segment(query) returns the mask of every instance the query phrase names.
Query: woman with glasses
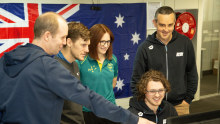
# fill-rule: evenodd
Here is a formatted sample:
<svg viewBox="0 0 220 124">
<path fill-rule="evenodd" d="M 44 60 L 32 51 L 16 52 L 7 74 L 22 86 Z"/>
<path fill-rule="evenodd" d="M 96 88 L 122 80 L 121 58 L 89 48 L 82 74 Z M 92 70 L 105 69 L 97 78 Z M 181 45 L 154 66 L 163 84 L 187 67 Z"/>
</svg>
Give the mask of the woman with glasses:
<svg viewBox="0 0 220 124">
<path fill-rule="evenodd" d="M 131 106 L 127 109 L 129 110 L 133 113 L 141 117 L 146 118 L 151 121 L 155 122 L 157 124 L 165 124 L 167 118 L 172 116 L 176 116 L 178 115 L 175 109 L 172 104 L 171 104 L 165 100 L 163 100 L 165 96 L 166 93 L 170 91 L 170 85 L 166 78 L 165 77 L 161 72 L 153 70 L 151 70 L 142 75 L 142 76 L 137 86 L 137 96 L 134 97 L 130 99 L 129 106 Z"/>
<path fill-rule="evenodd" d="M 111 31 L 106 25 L 102 24 L 96 24 L 90 28 L 91 37 L 90 42 L 89 49 L 89 53 L 85 58 L 83 61 L 79 61 L 78 63 L 80 71 L 80 78 L 83 84 L 92 90 L 106 98 L 106 99 L 114 104 L 115 104 L 115 98 L 113 90 L 116 84 L 118 72 L 117 58 L 116 57 L 113 53 L 112 42 L 113 44 L 114 38 L 113 34 Z M 93 114 L 89 108 L 83 107 L 83 111 L 85 122 L 87 124 L 114 124 L 114 122 L 101 118 L 98 117 Z M 100 108 L 102 107 L 101 105 Z"/>
</svg>

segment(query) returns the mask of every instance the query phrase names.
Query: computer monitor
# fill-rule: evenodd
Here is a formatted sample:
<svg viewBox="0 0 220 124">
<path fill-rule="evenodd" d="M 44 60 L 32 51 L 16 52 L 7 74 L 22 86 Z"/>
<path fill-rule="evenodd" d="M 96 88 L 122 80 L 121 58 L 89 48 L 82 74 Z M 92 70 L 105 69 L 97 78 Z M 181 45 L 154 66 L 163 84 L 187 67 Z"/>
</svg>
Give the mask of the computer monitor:
<svg viewBox="0 0 220 124">
<path fill-rule="evenodd" d="M 198 113 L 186 115 L 179 116 L 167 118 L 167 123 L 165 124 L 220 124 L 220 110 L 214 110 L 216 111 L 211 111 L 202 113 Z"/>
</svg>

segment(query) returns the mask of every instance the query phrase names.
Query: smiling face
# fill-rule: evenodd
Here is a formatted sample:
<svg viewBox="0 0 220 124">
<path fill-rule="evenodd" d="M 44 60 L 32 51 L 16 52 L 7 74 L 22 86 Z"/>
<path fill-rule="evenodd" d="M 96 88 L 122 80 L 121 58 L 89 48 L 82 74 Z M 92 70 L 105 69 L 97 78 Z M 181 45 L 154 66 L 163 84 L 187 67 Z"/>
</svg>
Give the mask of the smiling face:
<svg viewBox="0 0 220 124">
<path fill-rule="evenodd" d="M 175 17 L 174 13 L 170 13 L 172 14 L 159 14 L 157 15 L 157 19 L 153 21 L 154 25 L 157 29 L 157 32 L 156 37 L 161 41 L 166 44 L 172 39 L 172 33 L 174 29 L 175 21 Z"/>
<path fill-rule="evenodd" d="M 159 92 L 165 89 L 162 83 L 160 82 L 162 81 L 152 81 L 152 80 L 148 82 L 147 89 L 148 92 L 145 93 L 145 102 L 148 106 L 148 107 L 152 109 L 153 108 L 158 107 L 161 103 L 165 95 L 165 91 L 163 92 Z M 158 92 L 154 92 L 154 93 L 151 91 L 160 91 Z"/>
<path fill-rule="evenodd" d="M 97 48 L 98 55 L 105 55 L 110 45 L 110 42 L 107 43 L 107 42 L 103 45 L 99 42 Z M 105 33 L 102 37 L 100 41 L 109 41 L 111 40 L 110 37 L 109 33 Z"/>
</svg>

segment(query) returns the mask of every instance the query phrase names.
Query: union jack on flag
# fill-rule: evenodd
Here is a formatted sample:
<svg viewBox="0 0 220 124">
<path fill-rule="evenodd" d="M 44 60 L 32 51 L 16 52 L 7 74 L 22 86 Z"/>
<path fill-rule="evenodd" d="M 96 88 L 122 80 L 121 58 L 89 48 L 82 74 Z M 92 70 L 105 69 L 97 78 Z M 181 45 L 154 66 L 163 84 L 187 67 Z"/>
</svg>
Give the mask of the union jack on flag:
<svg viewBox="0 0 220 124">
<path fill-rule="evenodd" d="M 130 91 L 130 82 L 132 70 L 133 62 L 138 45 L 145 40 L 146 36 L 146 3 L 122 4 L 100 4 L 96 5 L 86 4 L 52 4 L 30 3 L 0 3 L 0 59 L 4 53 L 16 48 L 17 46 L 26 44 L 27 43 L 31 43 L 34 37 L 33 31 L 34 23 L 37 17 L 43 13 L 48 11 L 52 11 L 58 13 L 64 17 L 68 22 L 75 21 L 79 21 L 84 24 L 89 28 L 95 24 L 101 23 L 106 25 L 110 28 L 114 35 L 115 39 L 113 46 L 113 51 L 116 56 L 118 60 L 119 73 L 117 82 L 116 87 L 114 90 L 117 99 L 118 98 L 127 97 L 132 95 Z M 90 10 L 91 6 L 97 6 L 101 8 L 100 10 Z"/>
<path fill-rule="evenodd" d="M 4 52 L 7 52 L 17 47 L 17 46 L 32 42 L 34 36 L 33 31 L 34 23 L 36 19 L 42 12 L 42 4 L 19 3 L 11 3 L 9 4 L 0 4 L 0 33 L 1 31 L 0 40 L 0 57 L 2 56 Z M 59 8 L 56 12 L 63 16 L 63 17 L 67 19 L 68 18 L 80 9 L 78 4 L 72 4 L 70 5 L 66 5 L 61 8 Z"/>
</svg>

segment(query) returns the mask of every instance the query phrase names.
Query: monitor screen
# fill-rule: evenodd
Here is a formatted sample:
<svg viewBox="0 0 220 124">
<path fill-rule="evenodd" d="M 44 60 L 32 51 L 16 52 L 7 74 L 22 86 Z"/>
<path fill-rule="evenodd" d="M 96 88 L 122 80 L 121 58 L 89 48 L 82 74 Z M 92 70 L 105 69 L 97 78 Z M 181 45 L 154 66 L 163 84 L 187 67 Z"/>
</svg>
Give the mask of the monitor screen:
<svg viewBox="0 0 220 124">
<path fill-rule="evenodd" d="M 220 110 L 217 110 L 213 111 L 201 113 L 198 113 L 186 115 L 179 116 L 167 118 L 167 124 L 220 124 Z"/>
</svg>

